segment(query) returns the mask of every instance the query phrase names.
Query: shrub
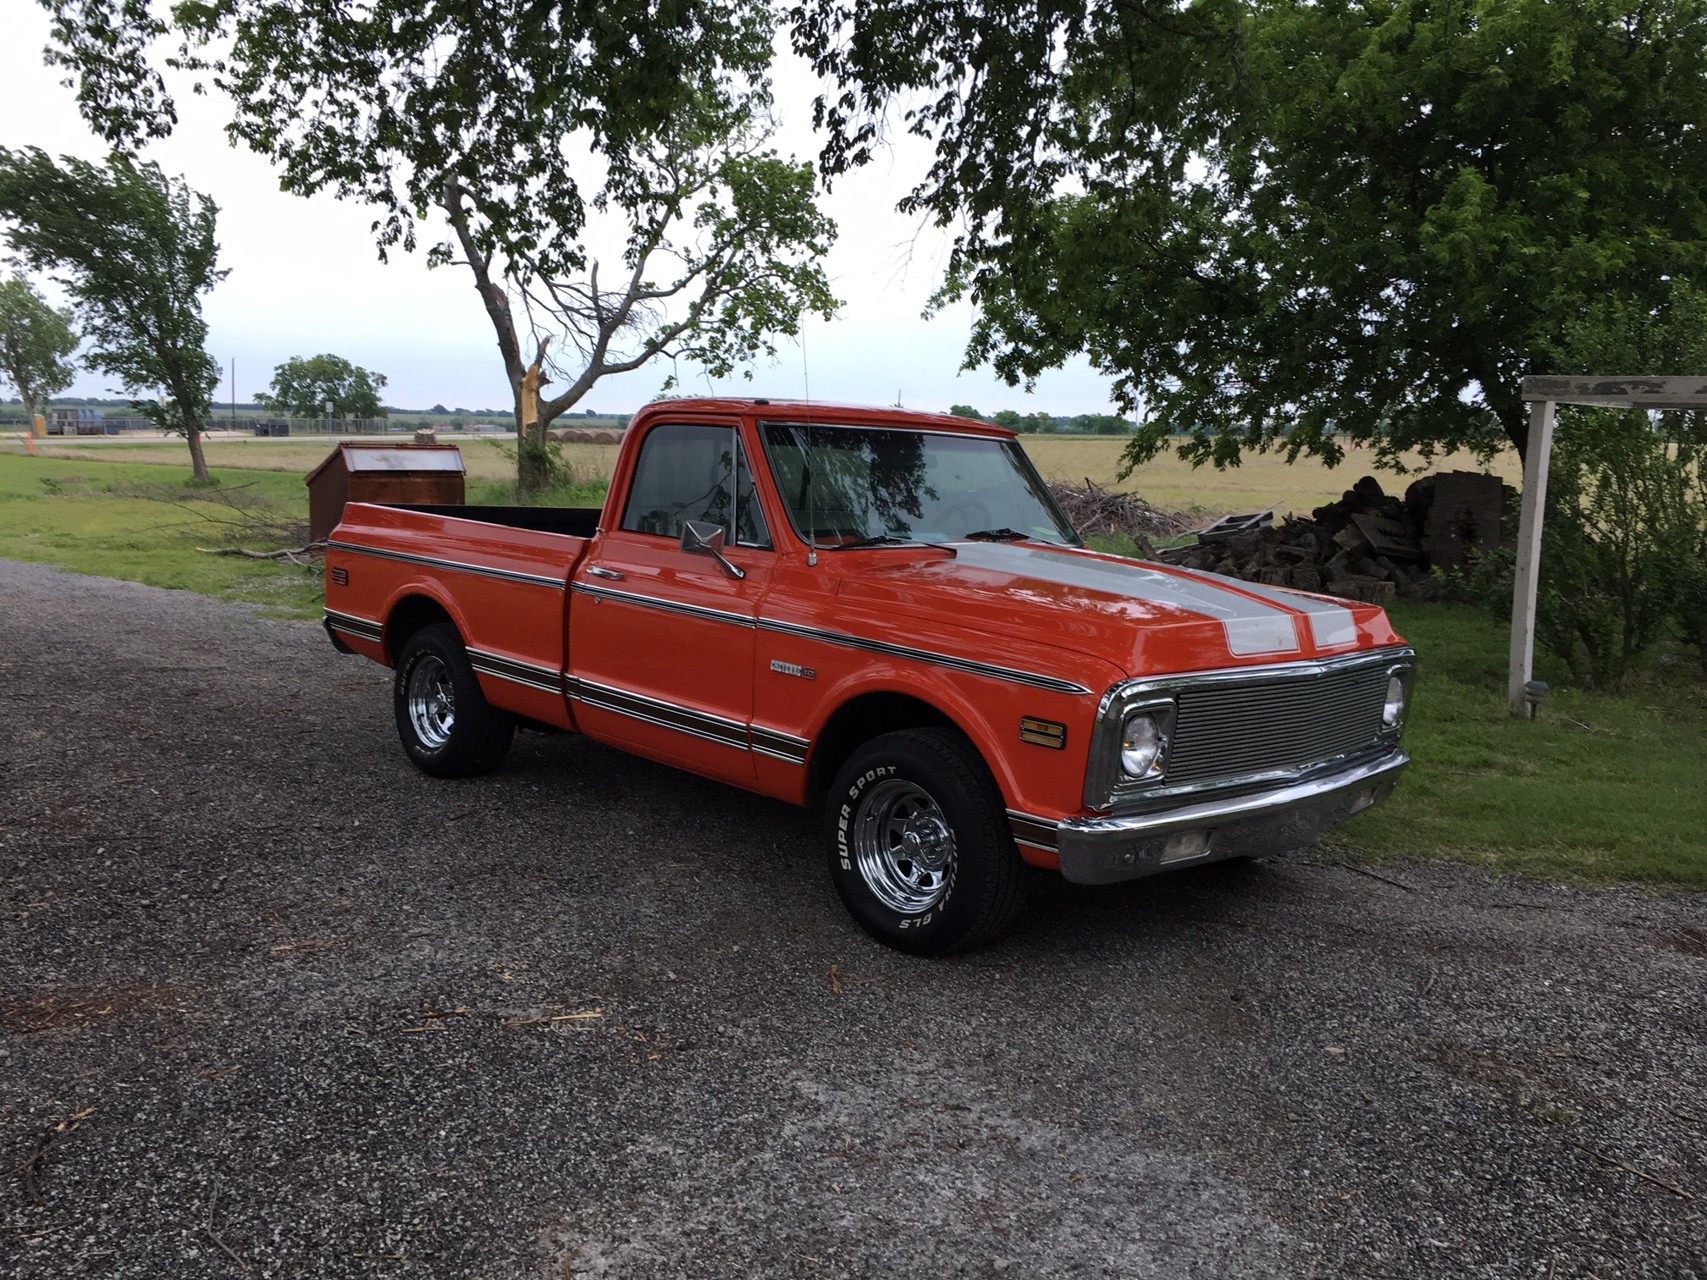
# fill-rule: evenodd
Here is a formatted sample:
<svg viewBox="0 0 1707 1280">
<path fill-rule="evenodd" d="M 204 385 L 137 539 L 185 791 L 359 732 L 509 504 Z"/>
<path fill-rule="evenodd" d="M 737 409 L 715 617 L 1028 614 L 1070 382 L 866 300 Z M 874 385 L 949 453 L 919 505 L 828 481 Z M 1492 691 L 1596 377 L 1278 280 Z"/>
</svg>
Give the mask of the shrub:
<svg viewBox="0 0 1707 1280">
<path fill-rule="evenodd" d="M 1668 415 L 1663 432 L 1643 412 L 1568 408 L 1562 412 L 1549 480 L 1536 617 L 1536 642 L 1565 661 L 1579 683 L 1598 689 L 1618 689 L 1637 660 L 1672 627 L 1707 651 L 1707 478 L 1702 475 L 1700 433 L 1692 415 Z M 1480 555 L 1451 584 L 1454 593 L 1509 618 L 1513 586 L 1513 537 L 1506 537 L 1507 550 Z"/>
</svg>

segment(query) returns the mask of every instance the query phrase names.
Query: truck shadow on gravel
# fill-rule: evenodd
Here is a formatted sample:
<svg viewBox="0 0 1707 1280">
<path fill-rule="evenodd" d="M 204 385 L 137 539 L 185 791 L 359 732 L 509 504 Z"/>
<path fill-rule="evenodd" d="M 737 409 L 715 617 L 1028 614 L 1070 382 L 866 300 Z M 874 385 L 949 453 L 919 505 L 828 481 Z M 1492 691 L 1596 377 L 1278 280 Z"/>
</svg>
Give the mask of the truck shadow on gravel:
<svg viewBox="0 0 1707 1280">
<path fill-rule="evenodd" d="M 527 733 L 497 776 L 453 784 L 473 802 L 501 813 L 510 799 L 491 794 L 494 788 L 528 790 L 530 811 L 541 823 L 577 826 L 616 837 L 618 846 L 631 841 L 637 860 L 686 840 L 695 854 L 690 863 L 673 853 L 639 872 L 665 876 L 688 866 L 720 887 L 720 897 L 749 900 L 757 911 L 773 912 L 781 901 L 811 913 L 815 926 L 865 946 L 867 942 L 836 902 L 826 874 L 822 812 L 750 794 L 575 737 Z M 1105 886 L 1074 885 L 1039 869 L 1026 877 L 1026 908 L 1011 932 L 970 955 L 1068 954 L 1144 942 L 1152 946 L 1201 928 L 1249 927 L 1253 901 L 1286 899 L 1298 891 L 1281 864 L 1236 860 L 1179 870 L 1164 876 Z"/>
</svg>

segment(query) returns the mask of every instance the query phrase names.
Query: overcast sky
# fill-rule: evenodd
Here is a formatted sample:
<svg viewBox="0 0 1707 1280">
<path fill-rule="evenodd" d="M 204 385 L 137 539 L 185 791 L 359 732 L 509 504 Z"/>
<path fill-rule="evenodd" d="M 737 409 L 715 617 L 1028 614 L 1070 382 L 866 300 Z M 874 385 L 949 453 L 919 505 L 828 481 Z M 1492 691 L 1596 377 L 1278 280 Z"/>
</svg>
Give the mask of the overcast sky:
<svg viewBox="0 0 1707 1280">
<path fill-rule="evenodd" d="M 268 163 L 225 142 L 221 99 L 178 95 L 181 122 L 174 136 L 145 154 L 218 202 L 221 261 L 232 274 L 205 299 L 210 351 L 226 372 L 215 401 L 229 403 L 232 360 L 240 402 L 267 388 L 274 367 L 290 357 L 331 351 L 388 377 L 386 402 L 401 407 L 509 407 L 510 398 L 492 331 L 463 266 L 428 270 L 420 252 L 379 263 L 368 228 L 373 214 L 360 204 L 285 195 Z M 682 392 L 799 397 L 941 410 L 957 402 L 989 412 L 1006 408 L 1072 414 L 1110 411 L 1106 381 L 1081 363 L 1044 378 L 1031 398 L 985 371 L 958 373 L 973 314 L 963 305 L 926 320 L 920 314 L 940 277 L 946 254 L 946 237 L 894 212 L 895 201 L 922 173 L 926 154 L 904 141 L 891 155 L 840 181 L 822 205 L 840 225 L 840 238 L 826 265 L 844 309 L 834 321 L 810 318 L 802 345 L 783 345 L 777 365 L 757 367 L 751 383 L 738 378 L 713 383 L 696 370 L 678 370 Z M 48 18 L 36 5 L 13 0 L 0 13 L 0 144 L 100 160 L 104 147 L 84 126 L 58 73 L 41 65 Z M 798 65 L 779 75 L 780 150 L 809 158 L 817 151 L 809 129 L 811 81 Z M 658 392 L 668 371 L 657 364 L 599 384 L 577 408 L 614 412 L 634 410 Z M 119 395 L 112 378 L 85 371 L 66 395 Z M 422 230 L 423 247 L 442 238 L 434 226 Z"/>
</svg>

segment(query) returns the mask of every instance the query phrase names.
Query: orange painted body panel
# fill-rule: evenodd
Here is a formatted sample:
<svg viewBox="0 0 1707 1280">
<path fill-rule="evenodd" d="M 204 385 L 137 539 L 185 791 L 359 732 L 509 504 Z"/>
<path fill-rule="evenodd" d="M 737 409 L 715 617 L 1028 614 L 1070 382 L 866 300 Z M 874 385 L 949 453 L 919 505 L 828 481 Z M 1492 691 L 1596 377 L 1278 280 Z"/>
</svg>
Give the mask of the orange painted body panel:
<svg viewBox="0 0 1707 1280">
<path fill-rule="evenodd" d="M 765 421 L 901 428 L 1007 440 L 1014 434 L 990 424 L 891 410 L 726 400 L 684 400 L 649 406 L 629 428 L 599 533 L 587 539 L 360 504 L 350 506 L 328 552 L 328 625 L 353 649 L 383 663 L 394 657 L 386 629 L 413 598 L 429 599 L 454 621 L 473 654 L 490 655 L 499 675 L 475 662 L 489 700 L 532 719 L 571 728 L 646 756 L 799 804 L 811 798 L 813 753 L 839 709 L 870 695 L 900 695 L 928 705 L 961 729 L 985 759 L 1011 811 L 1052 822 L 1084 813 L 1088 755 L 1102 697 L 1123 680 L 1337 657 L 1401 644 L 1380 608 L 1039 543 L 957 542 L 951 546 L 897 545 L 815 553 L 795 531 L 767 462 L 759 425 Z M 710 557 L 683 552 L 674 539 L 618 529 L 641 443 L 651 429 L 668 423 L 735 426 L 774 545 L 724 547 L 725 556 L 748 575 L 738 581 Z M 1022 719 L 1061 727 L 1061 747 L 1021 740 Z M 517 682 L 531 672 L 557 675 L 556 689 Z M 1053 853 L 1021 845 L 1029 860 L 1055 866 Z"/>
<path fill-rule="evenodd" d="M 327 609 L 386 627 L 408 601 L 429 600 L 449 615 L 470 650 L 538 671 L 541 688 L 479 672 L 483 692 L 493 704 L 543 723 L 571 729 L 574 724 L 560 687 L 566 656 L 566 584 L 572 567 L 586 551 L 587 540 L 369 504 L 349 504 L 327 551 Z M 364 655 L 389 665 L 395 657 L 391 637 L 383 632 L 373 640 L 342 633 L 344 641 Z"/>
</svg>

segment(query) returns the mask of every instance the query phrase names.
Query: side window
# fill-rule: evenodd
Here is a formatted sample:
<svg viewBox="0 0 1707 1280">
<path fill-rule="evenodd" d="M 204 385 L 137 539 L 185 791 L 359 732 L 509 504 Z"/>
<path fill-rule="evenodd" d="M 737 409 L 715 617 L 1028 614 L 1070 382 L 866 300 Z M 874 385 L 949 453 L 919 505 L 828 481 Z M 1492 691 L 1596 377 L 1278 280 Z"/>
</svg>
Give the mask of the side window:
<svg viewBox="0 0 1707 1280">
<path fill-rule="evenodd" d="M 735 543 L 742 546 L 768 549 L 772 546 L 767 524 L 755 488 L 745 451 L 737 442 Z"/>
<path fill-rule="evenodd" d="M 733 428 L 700 425 L 670 424 L 653 429 L 644 440 L 621 525 L 624 530 L 678 539 L 687 520 L 722 525 L 730 544 L 769 547 L 768 533 L 753 490 L 752 480 Z"/>
</svg>

